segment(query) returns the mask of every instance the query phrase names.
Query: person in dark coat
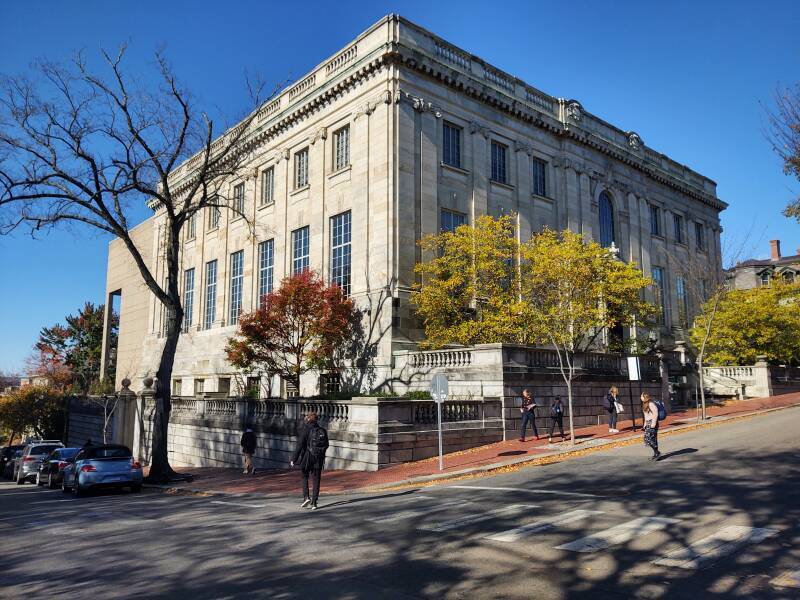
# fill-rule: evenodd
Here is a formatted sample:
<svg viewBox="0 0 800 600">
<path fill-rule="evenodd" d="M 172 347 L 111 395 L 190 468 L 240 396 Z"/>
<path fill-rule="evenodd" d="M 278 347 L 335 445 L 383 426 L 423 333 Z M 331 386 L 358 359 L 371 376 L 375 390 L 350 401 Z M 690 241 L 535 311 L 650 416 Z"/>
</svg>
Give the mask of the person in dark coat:
<svg viewBox="0 0 800 600">
<path fill-rule="evenodd" d="M 255 452 L 256 442 L 256 437 L 251 427 L 247 427 L 241 438 L 241 444 L 244 461 L 244 467 L 243 474 L 253 474 L 255 470 L 253 464 L 253 456 Z"/>
<path fill-rule="evenodd" d="M 617 405 L 619 394 L 619 389 L 615 386 L 611 386 L 603 401 L 603 406 L 609 415 L 609 433 L 619 433 L 617 426 L 618 413 L 616 404 Z"/>
<path fill-rule="evenodd" d="M 321 475 L 324 465 L 325 455 L 328 445 L 327 431 L 318 424 L 318 415 L 312 411 L 305 416 L 305 425 L 299 435 L 296 449 L 290 462 L 291 466 L 299 466 L 302 474 L 302 481 L 303 501 L 299 507 L 316 510 L 321 480 Z M 309 493 L 309 477 L 311 477 L 312 483 L 311 495 Z"/>
<path fill-rule="evenodd" d="M 525 389 L 522 394 L 522 404 L 520 408 L 521 415 L 520 442 L 525 442 L 525 433 L 527 428 L 527 424 L 530 423 L 532 427 L 536 440 L 539 440 L 539 436 L 536 424 L 535 415 L 535 411 L 537 406 L 533 397 L 528 389 Z"/>
<path fill-rule="evenodd" d="M 563 427 L 563 423 L 564 407 L 560 396 L 556 396 L 551 403 L 550 412 L 551 421 L 548 436 L 548 442 L 552 444 L 552 438 L 555 426 L 557 425 L 561 435 L 561 441 L 563 442 L 565 438 Z"/>
</svg>

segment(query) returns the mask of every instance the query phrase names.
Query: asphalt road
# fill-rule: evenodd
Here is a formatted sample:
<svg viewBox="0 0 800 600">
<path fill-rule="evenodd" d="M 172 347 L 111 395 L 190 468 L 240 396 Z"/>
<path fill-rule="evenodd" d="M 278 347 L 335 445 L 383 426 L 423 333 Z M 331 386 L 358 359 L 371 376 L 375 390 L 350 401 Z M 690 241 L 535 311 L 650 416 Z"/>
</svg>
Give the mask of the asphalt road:
<svg viewBox="0 0 800 600">
<path fill-rule="evenodd" d="M 275 599 L 528 598 L 800 598 L 800 409 L 792 409 L 662 439 L 663 462 L 650 463 L 645 447 L 638 445 L 594 454 L 557 464 L 433 487 L 363 496 L 323 496 L 317 512 L 298 509 L 299 497 L 200 498 L 152 494 L 107 493 L 79 500 L 30 485 L 0 484 L 0 596 L 4 598 L 271 598 Z"/>
</svg>

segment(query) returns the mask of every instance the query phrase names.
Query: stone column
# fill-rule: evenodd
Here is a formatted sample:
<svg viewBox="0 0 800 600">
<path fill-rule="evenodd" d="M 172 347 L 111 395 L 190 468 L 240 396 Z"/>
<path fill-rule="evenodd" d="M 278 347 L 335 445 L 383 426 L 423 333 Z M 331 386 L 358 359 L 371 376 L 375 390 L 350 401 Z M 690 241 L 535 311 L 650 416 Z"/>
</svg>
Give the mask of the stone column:
<svg viewBox="0 0 800 600">
<path fill-rule="evenodd" d="M 136 407 L 135 422 L 133 436 L 132 451 L 135 457 L 145 464 L 149 464 L 150 456 L 150 441 L 144 424 L 145 416 L 145 409 L 149 400 L 155 400 L 155 390 L 153 387 L 153 378 L 148 377 L 143 380 L 144 389 L 143 387 L 136 400 Z"/>
<path fill-rule="evenodd" d="M 131 381 L 127 378 L 122 380 L 122 388 L 117 394 L 117 398 L 113 416 L 113 431 L 112 442 L 131 447 L 134 438 L 136 407 L 136 394 L 129 388 Z"/>
<path fill-rule="evenodd" d="M 766 360 L 766 356 L 759 355 L 755 364 L 753 367 L 753 374 L 755 382 L 753 392 L 753 397 L 768 397 L 773 395 L 772 384 L 769 366 Z"/>
</svg>

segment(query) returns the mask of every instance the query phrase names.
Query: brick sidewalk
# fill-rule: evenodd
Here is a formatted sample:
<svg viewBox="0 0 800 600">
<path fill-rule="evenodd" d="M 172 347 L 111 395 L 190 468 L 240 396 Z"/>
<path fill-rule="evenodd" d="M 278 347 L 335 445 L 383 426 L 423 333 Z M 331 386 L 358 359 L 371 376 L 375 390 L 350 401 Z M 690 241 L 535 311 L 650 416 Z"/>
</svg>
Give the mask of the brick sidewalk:
<svg viewBox="0 0 800 600">
<path fill-rule="evenodd" d="M 331 470 L 323 472 L 323 488 L 325 492 L 340 492 L 404 482 L 409 479 L 442 473 L 452 473 L 475 468 L 517 462 L 524 457 L 534 458 L 572 449 L 568 442 L 549 445 L 547 441 L 545 423 L 549 428 L 549 418 L 537 418 L 537 426 L 544 435 L 540 441 L 530 440 L 522 443 L 514 439 L 446 455 L 444 472 L 438 470 L 438 457 L 393 466 L 374 472 Z M 297 471 L 288 469 L 260 470 L 250 476 L 243 475 L 239 469 L 218 467 L 177 467 L 178 472 L 194 475 L 192 483 L 170 485 L 170 487 L 212 492 L 238 494 L 283 494 L 299 490 L 299 477 Z M 711 417 L 727 417 L 800 404 L 800 392 L 778 396 L 731 402 L 726 405 L 707 407 L 707 415 Z M 587 441 L 604 441 L 629 438 L 633 432 L 630 421 L 624 420 L 617 423 L 621 433 L 609 435 L 607 425 L 575 429 L 579 448 Z M 679 426 L 697 423 L 697 411 L 693 409 L 679 409 L 669 415 L 661 427 L 661 432 Z"/>
</svg>

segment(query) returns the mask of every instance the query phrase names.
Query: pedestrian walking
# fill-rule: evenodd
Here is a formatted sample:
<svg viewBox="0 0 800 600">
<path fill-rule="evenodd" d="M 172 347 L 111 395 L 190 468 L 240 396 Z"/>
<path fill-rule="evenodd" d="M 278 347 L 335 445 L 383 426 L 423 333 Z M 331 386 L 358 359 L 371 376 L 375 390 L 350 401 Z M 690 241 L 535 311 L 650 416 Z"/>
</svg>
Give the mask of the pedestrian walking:
<svg viewBox="0 0 800 600">
<path fill-rule="evenodd" d="M 326 451 L 329 446 L 328 435 L 326 430 L 318 424 L 318 417 L 315 411 L 310 411 L 305 418 L 305 426 L 300 434 L 294 454 L 290 464 L 301 468 L 302 480 L 303 501 L 299 507 L 316 510 L 321 480 L 321 473 L 323 469 Z M 312 483 L 311 493 L 309 495 L 309 477 Z"/>
<path fill-rule="evenodd" d="M 617 428 L 618 409 L 621 404 L 618 400 L 619 391 L 616 386 L 611 386 L 603 401 L 603 405 L 609 416 L 609 433 L 617 433 L 620 431 Z"/>
<path fill-rule="evenodd" d="M 548 443 L 552 443 L 552 437 L 556 424 L 560 432 L 562 443 L 565 439 L 565 436 L 563 428 L 563 421 L 564 407 L 560 396 L 556 396 L 552 402 L 550 408 L 550 413 L 551 421 L 548 436 Z"/>
<path fill-rule="evenodd" d="M 653 453 L 651 460 L 658 460 L 662 454 L 659 452 L 658 443 L 659 410 L 656 403 L 652 401 L 649 393 L 645 392 L 641 394 L 641 401 L 644 423 L 644 436 L 643 438 L 644 444 L 652 449 Z"/>
<path fill-rule="evenodd" d="M 84 449 L 93 446 L 93 440 L 90 438 L 88 438 L 82 447 Z"/>
<path fill-rule="evenodd" d="M 535 418 L 535 410 L 537 406 L 529 390 L 525 389 L 522 394 L 522 405 L 520 409 L 521 413 L 522 413 L 520 435 L 520 442 L 525 442 L 525 434 L 528 422 L 530 422 L 535 436 L 536 441 L 540 439 L 538 433 Z"/>
<path fill-rule="evenodd" d="M 244 467 L 243 474 L 254 474 L 255 470 L 253 464 L 253 456 L 255 452 L 256 442 L 256 437 L 251 427 L 247 427 L 241 438 L 241 445 L 244 462 Z"/>
</svg>

